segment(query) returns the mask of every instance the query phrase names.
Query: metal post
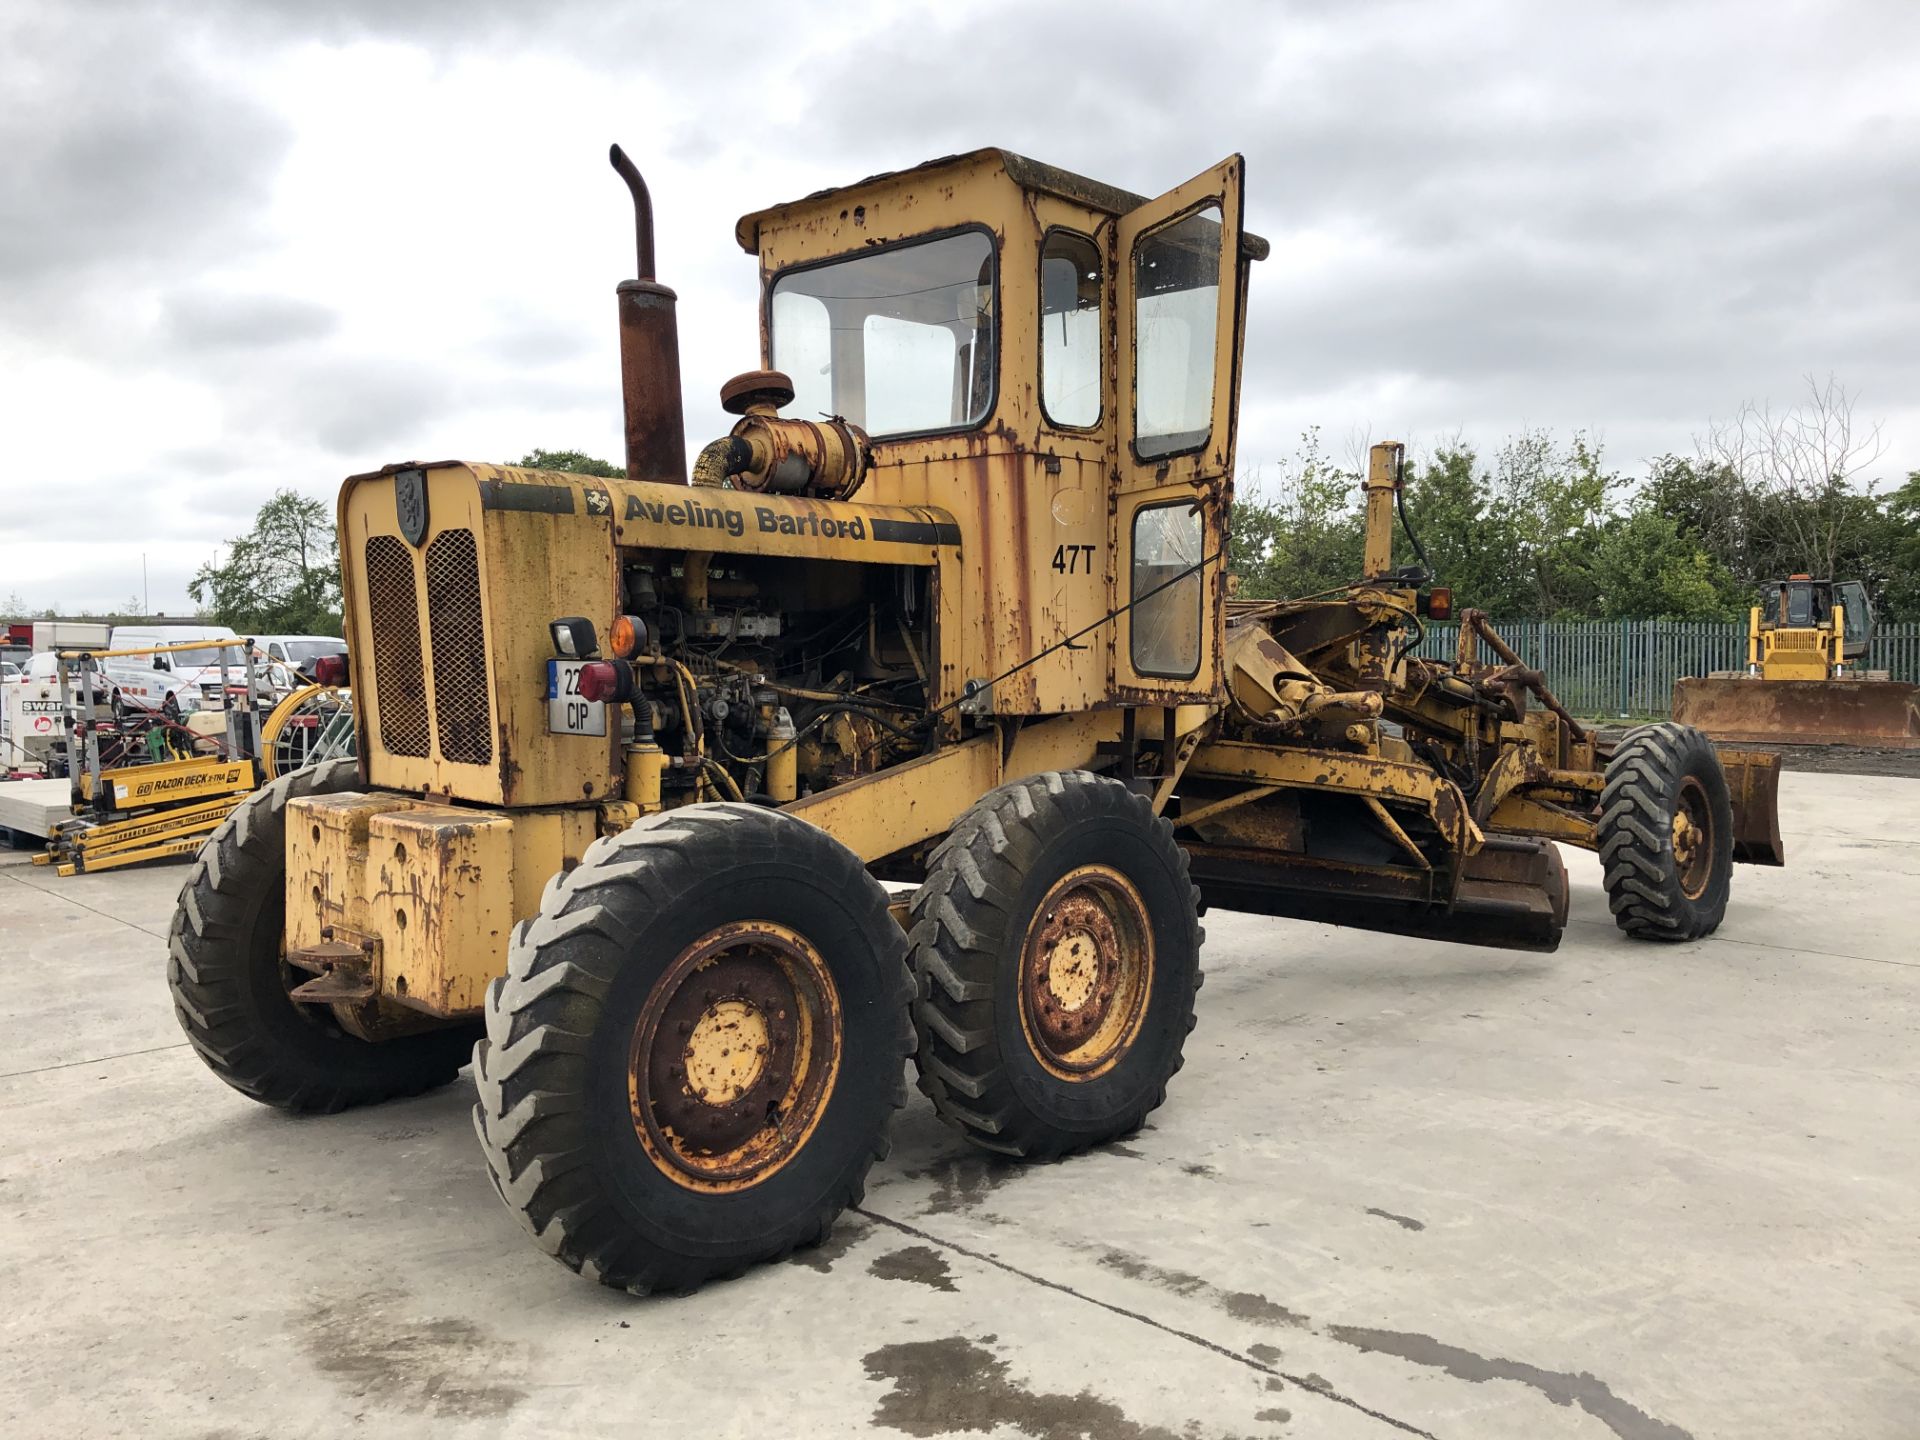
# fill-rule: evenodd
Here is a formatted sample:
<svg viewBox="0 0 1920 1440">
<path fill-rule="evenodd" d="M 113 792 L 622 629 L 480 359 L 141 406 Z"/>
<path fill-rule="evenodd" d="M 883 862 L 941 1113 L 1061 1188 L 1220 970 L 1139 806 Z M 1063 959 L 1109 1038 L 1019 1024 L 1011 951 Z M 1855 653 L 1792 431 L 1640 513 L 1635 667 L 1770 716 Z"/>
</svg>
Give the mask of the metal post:
<svg viewBox="0 0 1920 1440">
<path fill-rule="evenodd" d="M 95 719 L 97 704 L 93 682 L 93 659 L 90 653 L 82 656 L 80 661 L 83 714 L 86 724 L 85 770 L 86 780 L 83 798 L 90 800 L 97 790 L 101 768 Z M 69 756 L 70 775 L 72 771 L 72 758 Z"/>
<path fill-rule="evenodd" d="M 73 772 L 76 750 L 73 712 L 64 654 L 57 647 L 54 651 L 55 667 L 59 688 L 61 722 L 66 743 L 66 761 L 70 783 Z M 48 759 L 50 770 L 51 750 L 49 746 Z"/>
<path fill-rule="evenodd" d="M 258 755 L 257 732 L 257 715 L 254 690 L 255 670 L 253 654 L 254 640 L 249 636 L 242 645 L 242 659 L 246 689 L 245 702 L 242 711 L 244 732 L 242 741 L 244 749 L 232 753 L 231 758 L 237 758 L 243 754 L 249 759 Z"/>
<path fill-rule="evenodd" d="M 1623 613 L 1620 617 L 1620 718 L 1626 718 L 1626 623 L 1626 617 Z"/>
</svg>

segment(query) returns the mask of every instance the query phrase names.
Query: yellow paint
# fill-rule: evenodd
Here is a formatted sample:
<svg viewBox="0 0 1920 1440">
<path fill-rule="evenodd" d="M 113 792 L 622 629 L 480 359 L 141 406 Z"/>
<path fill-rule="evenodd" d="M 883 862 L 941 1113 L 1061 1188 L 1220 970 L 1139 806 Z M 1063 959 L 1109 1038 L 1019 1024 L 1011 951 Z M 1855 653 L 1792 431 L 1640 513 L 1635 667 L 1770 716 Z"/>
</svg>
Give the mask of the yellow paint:
<svg viewBox="0 0 1920 1440">
<path fill-rule="evenodd" d="M 373 940 L 376 989 L 385 1000 L 434 1015 L 457 1016 L 477 1011 L 489 980 L 504 972 L 511 927 L 536 913 L 546 880 L 581 855 L 597 833 L 597 811 L 585 808 L 512 814 L 433 805 L 403 795 L 350 793 L 294 799 L 288 804 L 286 942 L 291 949 L 319 944 L 326 928 L 339 940 Z"/>
</svg>

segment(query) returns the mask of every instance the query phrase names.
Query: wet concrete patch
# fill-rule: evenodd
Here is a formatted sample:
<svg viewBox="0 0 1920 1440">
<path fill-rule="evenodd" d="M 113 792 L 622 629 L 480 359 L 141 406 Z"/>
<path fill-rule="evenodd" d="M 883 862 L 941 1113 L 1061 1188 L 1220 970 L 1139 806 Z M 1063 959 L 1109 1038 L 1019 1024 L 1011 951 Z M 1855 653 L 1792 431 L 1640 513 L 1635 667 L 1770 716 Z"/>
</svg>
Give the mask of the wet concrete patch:
<svg viewBox="0 0 1920 1440">
<path fill-rule="evenodd" d="M 1365 1214 L 1388 1220 L 1410 1231 L 1423 1231 L 1426 1227 L 1422 1221 L 1374 1207 L 1366 1207 Z"/>
<path fill-rule="evenodd" d="M 1422 1334 L 1333 1325 L 1324 1331 L 1330 1337 L 1367 1352 L 1392 1355 L 1476 1383 L 1505 1378 L 1531 1387 L 1558 1406 L 1577 1405 L 1623 1440 L 1693 1440 L 1688 1431 L 1650 1415 L 1615 1394 L 1607 1384 L 1591 1374 L 1553 1371 L 1513 1360 L 1486 1357 Z"/>
<path fill-rule="evenodd" d="M 945 1258 L 931 1246 L 913 1245 L 876 1257 L 869 1266 L 869 1273 L 880 1278 L 920 1284 L 936 1290 L 951 1292 L 956 1290 Z"/>
<path fill-rule="evenodd" d="M 1190 1273 L 1158 1266 L 1122 1251 L 1108 1249 L 1099 1256 L 1099 1264 L 1131 1279 L 1148 1283 L 1182 1297 L 1206 1299 L 1237 1319 L 1265 1326 L 1301 1327 L 1308 1323 L 1306 1317 L 1257 1293 L 1228 1290 Z"/>
<path fill-rule="evenodd" d="M 1474 1382 L 1503 1379 L 1527 1385 L 1558 1406 L 1576 1405 L 1609 1427 L 1622 1440 L 1693 1440 L 1688 1431 L 1652 1416 L 1619 1396 L 1604 1382 L 1589 1373 L 1553 1371 L 1518 1361 L 1485 1357 L 1426 1335 L 1320 1322 L 1258 1294 L 1228 1290 L 1192 1273 L 1154 1265 L 1124 1251 L 1106 1250 L 1098 1258 L 1102 1267 L 1185 1298 L 1204 1300 L 1238 1319 L 1261 1325 L 1301 1329 L 1369 1353 L 1388 1354 Z M 1295 1379 L 1302 1387 L 1338 1397 L 1333 1384 L 1315 1372 Z M 1276 1346 L 1248 1346 L 1247 1356 L 1269 1366 L 1282 1357 Z"/>
<path fill-rule="evenodd" d="M 871 1223 L 848 1214 L 843 1214 L 827 1237 L 819 1245 L 794 1252 L 790 1262 L 824 1273 L 831 1273 L 834 1263 L 841 1258 L 871 1230 Z"/>
<path fill-rule="evenodd" d="M 976 1339 L 956 1335 L 940 1339 L 892 1344 L 866 1354 L 864 1362 L 868 1377 L 892 1385 L 873 1413 L 873 1423 L 913 1436 L 927 1437 L 1008 1429 L 1037 1440 L 1202 1440 L 1208 1433 L 1191 1423 L 1179 1431 L 1135 1422 L 1114 1403 L 1086 1389 L 1073 1393 L 1034 1391 L 1014 1378 L 1006 1362 Z"/>
<path fill-rule="evenodd" d="M 922 1215 L 956 1214 L 973 1210 L 999 1187 L 1029 1171 L 1031 1167 L 970 1154 L 940 1161 L 921 1169 L 906 1171 L 907 1178 L 930 1180 L 934 1188 L 921 1210 Z"/>
<path fill-rule="evenodd" d="M 396 1316 L 397 1297 L 377 1294 L 314 1304 L 296 1322 L 300 1347 L 314 1367 L 351 1396 L 394 1407 L 455 1419 L 496 1417 L 505 1414 L 526 1398 L 526 1390 L 505 1381 L 524 1372 L 525 1356 L 465 1319 L 446 1317 L 416 1320 Z"/>
</svg>

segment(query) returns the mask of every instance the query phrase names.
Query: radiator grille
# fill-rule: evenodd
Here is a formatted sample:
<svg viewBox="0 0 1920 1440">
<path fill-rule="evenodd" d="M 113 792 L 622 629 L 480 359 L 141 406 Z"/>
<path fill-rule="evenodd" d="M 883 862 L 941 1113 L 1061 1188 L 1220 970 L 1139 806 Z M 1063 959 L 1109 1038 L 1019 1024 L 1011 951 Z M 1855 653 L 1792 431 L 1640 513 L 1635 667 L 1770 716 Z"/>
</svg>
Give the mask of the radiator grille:
<svg viewBox="0 0 1920 1440">
<path fill-rule="evenodd" d="M 381 743 L 389 753 L 424 758 L 431 753 L 414 570 L 409 548 L 397 537 L 376 535 L 366 541 L 367 592 L 374 653 L 374 677 Z"/>
<path fill-rule="evenodd" d="M 476 543 L 471 530 L 445 530 L 427 546 L 425 561 L 435 704 L 435 721 L 442 758 L 453 763 L 490 764 L 493 752 L 484 631 Z"/>
</svg>

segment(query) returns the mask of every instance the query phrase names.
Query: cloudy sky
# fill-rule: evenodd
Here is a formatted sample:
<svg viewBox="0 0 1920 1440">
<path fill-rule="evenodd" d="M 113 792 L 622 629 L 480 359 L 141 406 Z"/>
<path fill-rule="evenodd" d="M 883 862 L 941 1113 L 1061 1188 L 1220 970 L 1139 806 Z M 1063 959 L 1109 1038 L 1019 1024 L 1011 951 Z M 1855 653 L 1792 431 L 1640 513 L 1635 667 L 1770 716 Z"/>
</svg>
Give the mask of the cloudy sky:
<svg viewBox="0 0 1920 1440">
<path fill-rule="evenodd" d="M 659 215 L 660 277 L 679 291 L 690 450 L 722 430 L 718 383 L 756 363 L 755 268 L 730 237 L 742 211 L 922 159 L 994 143 L 1151 195 L 1240 149 L 1249 161 L 1248 225 L 1275 242 L 1251 295 L 1241 464 L 1273 466 L 1317 423 L 1338 455 L 1358 436 L 1496 441 L 1523 425 L 1596 432 L 1622 470 L 1674 449 L 1747 399 L 1792 401 L 1807 374 L 1837 376 L 1885 431 L 1888 480 L 1920 463 L 1920 4 L 1887 3 L 1247 3 L 630 5 L 492 0 L 6 0 L 0 27 L 0 602 L 105 608 L 139 592 L 143 552 L 154 609 L 186 611 L 186 580 L 278 485 L 330 499 L 341 476 L 401 458 L 509 459 L 535 446 L 621 454 L 612 285 L 632 269 L 629 204 L 604 155 L 617 138 L 648 174 Z"/>
</svg>

